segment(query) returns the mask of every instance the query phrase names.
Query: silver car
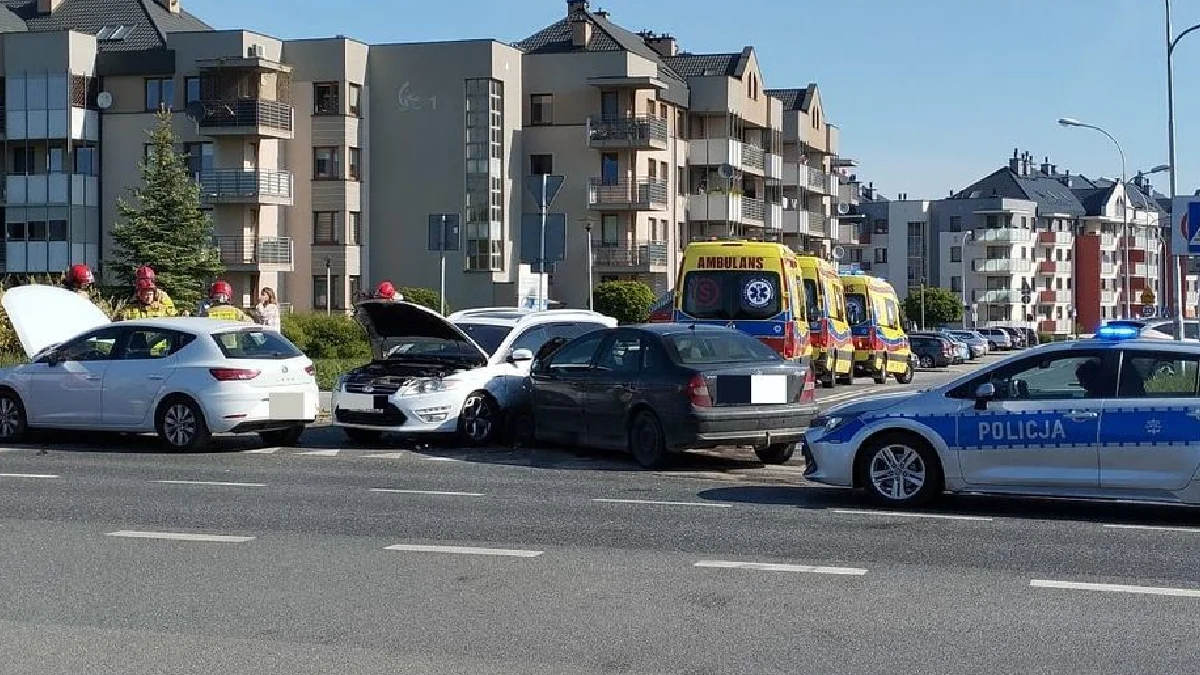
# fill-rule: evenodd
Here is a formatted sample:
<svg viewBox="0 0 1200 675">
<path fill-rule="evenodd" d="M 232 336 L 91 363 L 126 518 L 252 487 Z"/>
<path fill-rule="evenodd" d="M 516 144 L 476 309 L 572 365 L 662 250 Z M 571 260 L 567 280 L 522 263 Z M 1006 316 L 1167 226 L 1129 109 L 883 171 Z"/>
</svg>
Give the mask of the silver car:
<svg viewBox="0 0 1200 675">
<path fill-rule="evenodd" d="M 1012 350 L 1014 346 L 1011 335 L 1006 331 L 999 328 L 979 328 L 975 331 L 988 341 L 989 350 L 993 351 L 1004 350 Z"/>
<path fill-rule="evenodd" d="M 948 491 L 1111 499 L 1200 504 L 1200 344 L 1142 338 L 1128 327 L 1104 328 L 1093 339 L 1048 344 L 1023 352 L 927 391 L 875 396 L 833 407 L 814 419 L 802 446 L 808 481 L 862 489 L 875 501 L 893 506 L 915 506 Z"/>
</svg>

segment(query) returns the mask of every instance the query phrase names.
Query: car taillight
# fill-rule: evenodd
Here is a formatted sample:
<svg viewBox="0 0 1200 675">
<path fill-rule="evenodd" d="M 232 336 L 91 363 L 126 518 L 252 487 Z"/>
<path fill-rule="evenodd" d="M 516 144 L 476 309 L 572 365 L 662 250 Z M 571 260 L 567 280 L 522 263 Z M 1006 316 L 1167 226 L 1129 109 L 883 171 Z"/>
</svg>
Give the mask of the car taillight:
<svg viewBox="0 0 1200 675">
<path fill-rule="evenodd" d="M 944 355 L 949 356 L 954 355 L 954 349 L 952 344 L 947 342 L 942 342 L 942 351 Z"/>
<path fill-rule="evenodd" d="M 803 386 L 799 394 L 798 401 L 802 403 L 815 402 L 816 381 L 811 365 L 806 368 Z"/>
<path fill-rule="evenodd" d="M 251 380 L 255 378 L 260 374 L 260 370 L 252 369 L 222 368 L 210 368 L 210 373 L 217 381 L 242 381 Z"/>
<path fill-rule="evenodd" d="M 712 401 L 707 382 L 702 375 L 697 374 L 692 377 L 687 386 L 688 396 L 693 406 L 702 407 L 712 407 Z"/>
<path fill-rule="evenodd" d="M 311 364 L 305 367 L 305 372 L 310 376 L 315 376 L 315 366 Z"/>
</svg>

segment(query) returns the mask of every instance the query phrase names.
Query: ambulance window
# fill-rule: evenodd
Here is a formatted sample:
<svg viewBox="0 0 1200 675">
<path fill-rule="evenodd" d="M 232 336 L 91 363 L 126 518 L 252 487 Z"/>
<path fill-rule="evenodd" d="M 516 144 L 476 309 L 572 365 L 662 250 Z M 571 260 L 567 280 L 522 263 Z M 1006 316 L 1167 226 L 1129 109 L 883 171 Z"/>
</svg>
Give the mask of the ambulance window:
<svg viewBox="0 0 1200 675">
<path fill-rule="evenodd" d="M 804 279 L 803 284 L 806 302 L 806 310 L 807 316 L 811 319 L 820 318 L 820 302 L 817 283 L 810 279 Z"/>
<path fill-rule="evenodd" d="M 684 282 L 683 312 L 698 319 L 737 320 L 767 320 L 781 312 L 780 279 L 778 273 L 761 271 L 747 272 L 724 270 L 687 272 Z"/>
<path fill-rule="evenodd" d="M 885 325 L 889 328 L 900 329 L 900 314 L 897 302 L 891 298 L 885 299 Z"/>
<path fill-rule="evenodd" d="M 851 326 L 861 326 L 870 323 L 872 313 L 869 308 L 867 295 L 860 293 L 848 293 L 845 297 L 845 301 L 848 321 Z"/>
<path fill-rule="evenodd" d="M 841 289 L 837 285 L 829 284 L 827 291 L 829 310 L 828 309 L 829 316 L 835 320 L 840 321 L 844 321 L 844 312 L 845 300 Z"/>
</svg>

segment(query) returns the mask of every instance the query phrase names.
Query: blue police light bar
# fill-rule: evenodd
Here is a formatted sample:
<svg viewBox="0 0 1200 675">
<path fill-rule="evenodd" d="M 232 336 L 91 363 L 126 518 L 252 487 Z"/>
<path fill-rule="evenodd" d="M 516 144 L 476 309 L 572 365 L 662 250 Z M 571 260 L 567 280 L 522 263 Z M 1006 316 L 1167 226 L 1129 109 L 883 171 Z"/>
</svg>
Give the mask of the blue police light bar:
<svg viewBox="0 0 1200 675">
<path fill-rule="evenodd" d="M 1095 335 L 1096 338 L 1101 339 L 1116 340 L 1136 338 L 1139 334 L 1139 330 L 1131 326 L 1116 325 L 1116 326 L 1107 325 L 1100 327 Z"/>
</svg>

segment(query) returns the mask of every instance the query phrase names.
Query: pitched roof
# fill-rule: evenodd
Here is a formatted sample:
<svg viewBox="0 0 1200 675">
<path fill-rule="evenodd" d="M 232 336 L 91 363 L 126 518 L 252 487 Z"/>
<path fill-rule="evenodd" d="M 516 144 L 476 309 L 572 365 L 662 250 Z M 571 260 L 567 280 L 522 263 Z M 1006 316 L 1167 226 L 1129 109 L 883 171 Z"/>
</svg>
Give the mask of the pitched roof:
<svg viewBox="0 0 1200 675">
<path fill-rule="evenodd" d="M 66 0 L 52 13 L 44 14 L 37 12 L 37 0 L 0 0 L 0 32 L 49 32 L 71 30 L 95 35 L 106 27 L 126 26 L 130 30 L 123 40 L 98 41 L 99 51 L 136 51 L 165 48 L 165 34 L 170 32 L 212 30 L 210 26 L 186 11 L 171 13 L 153 0 Z"/>
<path fill-rule="evenodd" d="M 749 62 L 753 49 L 747 45 L 741 52 L 724 54 L 691 54 L 685 53 L 665 58 L 665 62 L 676 72 L 688 78 L 695 77 L 723 76 L 741 79 L 744 74 Z"/>
<path fill-rule="evenodd" d="M 816 83 L 810 83 L 807 87 L 801 88 L 775 89 L 769 89 L 765 90 L 766 94 L 781 101 L 783 106 L 784 110 L 798 110 L 804 112 L 808 112 L 817 87 Z"/>
<path fill-rule="evenodd" d="M 953 199 L 969 199 L 995 197 L 1032 201 L 1036 203 L 1040 211 L 1047 213 L 1061 213 L 1078 216 L 1085 215 L 1086 211 L 1076 195 L 1069 189 L 1056 180 L 1037 171 L 1026 175 L 1018 175 L 1007 167 L 1003 167 L 954 195 Z"/>
</svg>

